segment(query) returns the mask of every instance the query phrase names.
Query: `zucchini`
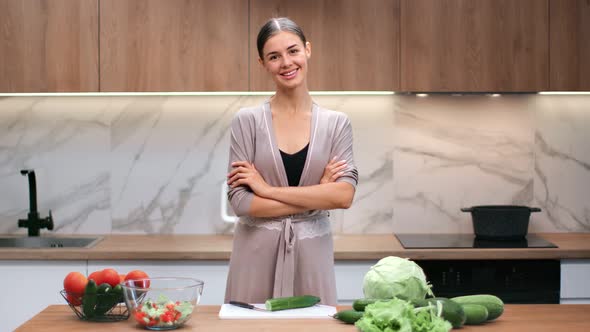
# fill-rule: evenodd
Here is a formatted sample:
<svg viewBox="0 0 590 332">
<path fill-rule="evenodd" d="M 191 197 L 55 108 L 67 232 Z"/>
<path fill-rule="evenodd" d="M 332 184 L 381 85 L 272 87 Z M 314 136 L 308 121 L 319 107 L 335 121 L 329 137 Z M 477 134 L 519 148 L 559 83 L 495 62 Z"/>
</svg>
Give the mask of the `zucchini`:
<svg viewBox="0 0 590 332">
<path fill-rule="evenodd" d="M 355 311 L 359 311 L 362 312 L 364 311 L 366 306 L 370 304 L 372 304 L 378 301 L 386 301 L 388 300 L 378 299 L 358 299 L 354 301 L 352 306 Z"/>
<path fill-rule="evenodd" d="M 87 284 L 85 290 L 83 298 L 82 303 L 83 312 L 87 320 L 88 319 L 93 318 L 95 314 L 95 308 L 97 301 L 97 294 L 98 288 L 94 280 L 90 279 Z"/>
<path fill-rule="evenodd" d="M 471 304 L 477 304 L 485 306 L 488 312 L 487 320 L 493 320 L 499 317 L 503 313 L 504 309 L 504 305 L 503 301 L 499 298 L 493 295 L 485 294 L 481 294 L 479 295 L 471 295 L 456 297 L 452 298 L 453 301 L 459 303 L 460 305 Z"/>
<path fill-rule="evenodd" d="M 364 313 L 365 312 L 353 310 L 344 310 L 338 312 L 332 316 L 332 317 L 341 321 L 347 324 L 353 324 L 361 318 L 363 317 Z"/>
<path fill-rule="evenodd" d="M 265 305 L 266 309 L 270 311 L 274 311 L 290 309 L 299 308 L 309 307 L 314 305 L 320 302 L 320 298 L 316 296 L 308 295 L 304 295 L 302 296 L 285 297 L 279 298 L 274 298 L 266 300 Z"/>
<path fill-rule="evenodd" d="M 488 311 L 485 306 L 477 304 L 464 304 L 462 306 L 464 311 L 466 315 L 466 319 L 465 324 L 468 325 L 474 325 L 483 323 L 487 320 L 488 316 Z"/>
</svg>

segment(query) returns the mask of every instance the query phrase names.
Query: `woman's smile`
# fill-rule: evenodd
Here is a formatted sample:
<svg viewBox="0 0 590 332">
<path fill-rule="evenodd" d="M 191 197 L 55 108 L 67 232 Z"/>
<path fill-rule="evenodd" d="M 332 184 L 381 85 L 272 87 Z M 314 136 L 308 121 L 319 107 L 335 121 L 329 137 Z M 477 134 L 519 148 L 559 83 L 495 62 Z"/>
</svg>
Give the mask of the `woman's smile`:
<svg viewBox="0 0 590 332">
<path fill-rule="evenodd" d="M 287 80 L 290 80 L 296 77 L 299 70 L 300 69 L 296 68 L 289 71 L 280 73 L 280 76 Z"/>
</svg>

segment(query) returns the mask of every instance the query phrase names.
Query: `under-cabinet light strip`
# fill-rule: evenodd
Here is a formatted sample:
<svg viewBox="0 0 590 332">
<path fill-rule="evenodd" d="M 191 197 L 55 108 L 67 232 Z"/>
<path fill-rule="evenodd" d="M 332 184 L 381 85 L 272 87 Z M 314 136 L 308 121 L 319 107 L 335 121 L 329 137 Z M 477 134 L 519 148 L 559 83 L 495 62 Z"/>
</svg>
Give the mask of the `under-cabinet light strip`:
<svg viewBox="0 0 590 332">
<path fill-rule="evenodd" d="M 64 96 L 92 96 L 96 97 L 107 96 L 269 96 L 276 93 L 272 91 L 256 92 L 223 91 L 225 92 L 82 92 L 60 93 L 0 93 L 0 97 L 49 97 L 53 96 L 57 97 Z M 310 91 L 311 96 L 334 96 L 338 95 L 349 96 L 364 96 L 393 95 L 397 92 L 389 91 Z M 590 91 L 545 91 L 536 93 L 542 95 L 590 95 Z M 414 95 L 421 97 L 430 95 L 427 93 L 403 93 L 401 94 Z M 502 95 L 499 93 L 480 93 L 483 95 L 487 94 L 496 97 Z M 462 93 L 447 93 L 451 95 L 462 95 Z M 446 93 L 434 93 L 437 94 L 448 94 Z M 467 93 L 471 95 L 477 93 Z"/>
<path fill-rule="evenodd" d="M 590 95 L 590 91 L 542 91 L 544 92 L 540 92 L 537 94 L 544 95 Z"/>
<path fill-rule="evenodd" d="M 63 96 L 93 96 L 97 97 L 108 96 L 269 96 L 274 94 L 275 92 L 267 91 L 269 92 L 86 92 L 64 93 L 0 93 L 0 97 L 49 97 L 54 96 L 58 97 Z M 312 91 L 309 93 L 313 96 L 319 96 L 323 95 L 330 96 L 336 95 L 359 96 L 393 95 L 396 92 L 388 91 Z"/>
</svg>

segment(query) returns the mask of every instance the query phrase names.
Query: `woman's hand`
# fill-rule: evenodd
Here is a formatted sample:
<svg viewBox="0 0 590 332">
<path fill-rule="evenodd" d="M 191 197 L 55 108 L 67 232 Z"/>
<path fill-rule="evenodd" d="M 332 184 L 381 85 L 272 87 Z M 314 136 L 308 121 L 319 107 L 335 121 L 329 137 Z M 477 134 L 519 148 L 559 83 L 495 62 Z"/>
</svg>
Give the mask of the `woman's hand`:
<svg viewBox="0 0 590 332">
<path fill-rule="evenodd" d="M 245 161 L 238 161 L 231 164 L 234 169 L 227 175 L 228 179 L 227 183 L 232 188 L 242 185 L 248 186 L 255 194 L 261 197 L 269 198 L 272 187 L 268 185 L 253 165 Z"/>
<path fill-rule="evenodd" d="M 333 157 L 330 161 L 326 166 L 323 174 L 320 180 L 320 184 L 335 182 L 339 177 L 343 175 L 343 170 L 346 169 L 347 165 L 345 160 L 336 161 L 337 157 Z"/>
</svg>

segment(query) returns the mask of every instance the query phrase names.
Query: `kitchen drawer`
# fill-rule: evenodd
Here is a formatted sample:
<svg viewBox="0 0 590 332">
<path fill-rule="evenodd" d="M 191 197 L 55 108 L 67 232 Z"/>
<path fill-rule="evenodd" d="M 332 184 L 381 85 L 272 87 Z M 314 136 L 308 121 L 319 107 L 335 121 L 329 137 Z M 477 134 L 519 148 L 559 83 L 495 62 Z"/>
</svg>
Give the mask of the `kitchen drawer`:
<svg viewBox="0 0 590 332">
<path fill-rule="evenodd" d="M 561 260 L 561 291 L 560 295 L 562 302 L 566 299 L 590 299 L 590 260 L 580 260 L 576 259 L 574 260 Z"/>
</svg>

